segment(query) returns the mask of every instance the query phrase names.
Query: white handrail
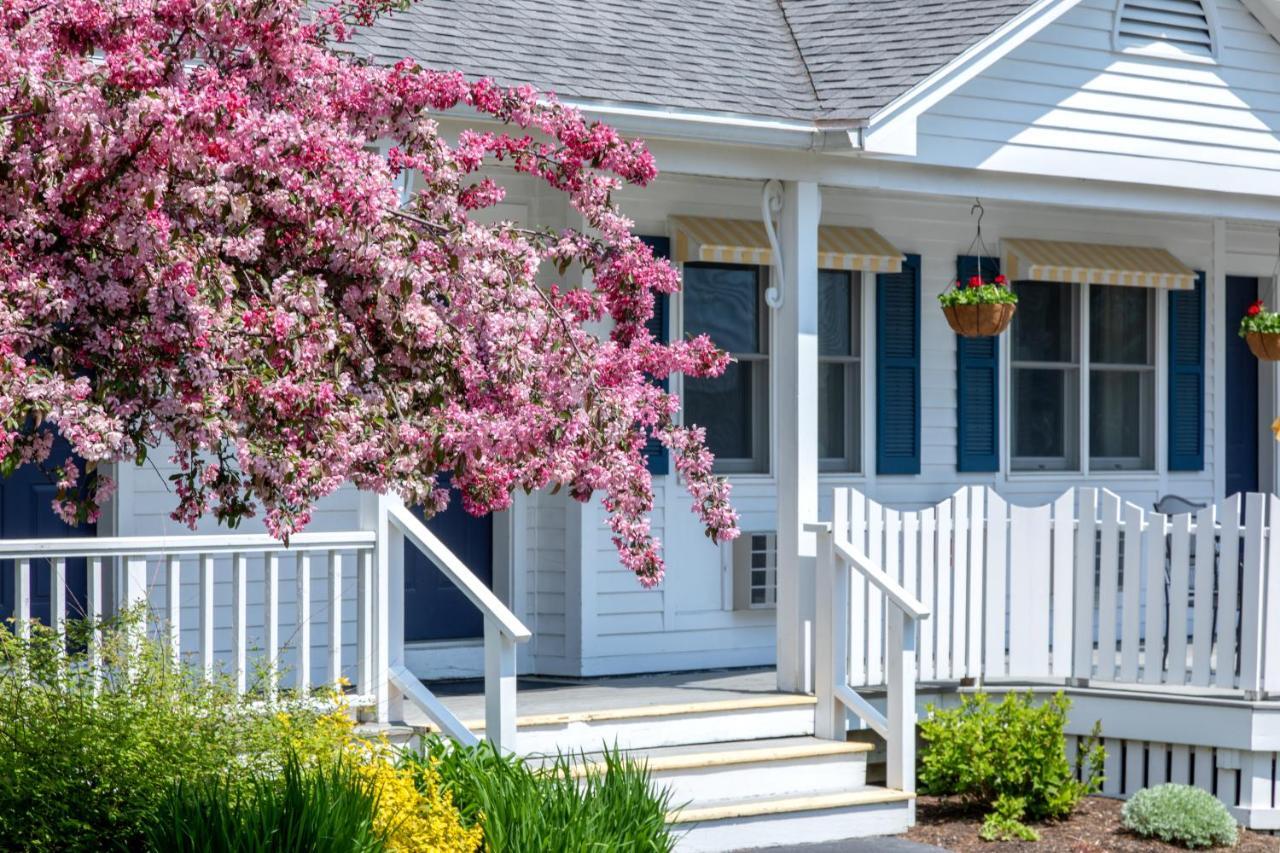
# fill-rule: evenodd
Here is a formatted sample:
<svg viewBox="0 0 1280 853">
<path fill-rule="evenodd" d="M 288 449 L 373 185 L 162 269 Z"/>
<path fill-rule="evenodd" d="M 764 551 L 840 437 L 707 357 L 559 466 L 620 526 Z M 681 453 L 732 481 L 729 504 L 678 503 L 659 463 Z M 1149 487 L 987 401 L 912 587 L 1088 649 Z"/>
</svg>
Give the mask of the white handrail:
<svg viewBox="0 0 1280 853">
<path fill-rule="evenodd" d="M 805 529 L 816 534 L 815 694 L 815 736 L 843 741 L 847 735 L 846 709 L 853 712 L 886 741 L 886 778 L 889 786 L 907 792 L 915 792 L 915 660 L 918 622 L 929 617 L 929 609 L 847 541 L 847 529 L 842 525 L 837 536 L 831 523 L 806 523 Z M 886 710 L 883 715 L 849 684 L 850 633 L 855 627 L 850 595 L 850 572 L 855 571 L 883 593 L 887 605 L 885 615 Z M 839 517 L 842 503 L 837 492 L 836 512 Z"/>
<path fill-rule="evenodd" d="M 330 533 L 301 533 L 291 536 L 287 544 L 267 534 L 253 534 L 141 537 L 87 537 L 81 538 L 0 540 L 0 560 L 64 557 L 138 557 L 183 554 L 229 554 L 241 552 L 266 553 L 339 550 L 343 549 L 362 550 L 374 547 L 377 540 L 373 531 L 346 531 Z"/>
<path fill-rule="evenodd" d="M 435 563 L 437 567 L 487 617 L 496 621 L 504 635 L 519 643 L 527 642 L 532 636 L 531 632 L 492 591 L 415 516 L 399 501 L 389 501 L 388 512 L 391 518 L 409 540 Z"/>
<path fill-rule="evenodd" d="M 883 593 L 891 602 L 905 613 L 916 619 L 929 618 L 930 610 L 917 599 L 911 595 L 899 584 L 852 547 L 848 541 L 836 539 L 833 543 L 834 550 L 851 566 L 856 569 Z"/>
</svg>

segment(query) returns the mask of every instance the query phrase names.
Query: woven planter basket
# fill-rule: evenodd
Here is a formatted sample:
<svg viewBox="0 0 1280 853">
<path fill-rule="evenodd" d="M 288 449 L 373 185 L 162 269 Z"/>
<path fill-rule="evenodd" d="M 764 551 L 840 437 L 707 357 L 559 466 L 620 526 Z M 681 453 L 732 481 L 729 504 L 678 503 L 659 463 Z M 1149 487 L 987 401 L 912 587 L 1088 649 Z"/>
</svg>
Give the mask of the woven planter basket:
<svg viewBox="0 0 1280 853">
<path fill-rule="evenodd" d="M 1249 348 L 1258 359 L 1269 361 L 1280 361 L 1280 333 L 1270 333 L 1250 332 L 1246 334 L 1245 339 Z"/>
<path fill-rule="evenodd" d="M 943 307 L 943 311 L 951 328 L 959 335 L 965 337 L 992 337 L 1000 334 L 1008 328 L 1016 309 L 1016 303 L 988 303 L 986 304 L 960 304 Z"/>
</svg>

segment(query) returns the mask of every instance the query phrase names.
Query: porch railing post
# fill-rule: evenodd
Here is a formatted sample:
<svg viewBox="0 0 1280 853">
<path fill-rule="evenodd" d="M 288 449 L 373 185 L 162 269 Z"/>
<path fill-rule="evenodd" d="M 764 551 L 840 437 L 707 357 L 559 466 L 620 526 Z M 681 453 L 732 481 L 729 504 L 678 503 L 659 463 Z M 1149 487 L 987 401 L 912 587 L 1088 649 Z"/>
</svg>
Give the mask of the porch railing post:
<svg viewBox="0 0 1280 853">
<path fill-rule="evenodd" d="M 917 622 L 913 617 L 893 604 L 885 609 L 888 622 L 887 647 L 887 717 L 889 733 L 887 738 L 886 777 L 888 787 L 907 792 L 915 792 L 915 663 Z"/>
<path fill-rule="evenodd" d="M 376 534 L 372 558 L 372 605 L 371 610 L 373 641 L 368 687 L 361 685 L 360 690 L 373 694 L 377 723 L 385 724 L 392 719 L 403 719 L 403 704 L 398 692 L 393 698 L 390 682 L 390 667 L 403 662 L 403 534 L 391 520 L 388 507 L 397 497 L 366 492 L 361 501 L 361 527 Z M 368 630 L 367 626 L 361 626 L 361 632 Z"/>
<path fill-rule="evenodd" d="M 1261 690 L 1266 694 L 1273 695 L 1280 691 L 1280 499 L 1273 494 L 1267 498 L 1269 527 L 1266 543 L 1265 601 L 1260 621 L 1264 633 L 1263 644 L 1263 670 Z"/>
<path fill-rule="evenodd" d="M 824 523 L 805 525 L 816 537 L 816 594 L 814 659 L 815 663 L 815 736 L 822 738 L 843 741 L 847 735 L 846 713 L 843 703 L 837 698 L 836 689 L 847 681 L 846 657 L 848 653 L 848 570 L 835 557 L 831 524 Z"/>
<path fill-rule="evenodd" d="M 512 752 L 516 750 L 516 642 L 504 633 L 497 621 L 487 617 L 484 623 L 485 699 L 486 739 L 503 751 Z"/>
<path fill-rule="evenodd" d="M 1092 488 L 1082 488 L 1077 491 L 1079 496 L 1074 587 L 1072 604 L 1074 613 L 1072 680 L 1078 684 L 1085 684 L 1092 677 L 1094 641 L 1093 627 L 1095 572 L 1096 568 L 1097 490 Z"/>
</svg>

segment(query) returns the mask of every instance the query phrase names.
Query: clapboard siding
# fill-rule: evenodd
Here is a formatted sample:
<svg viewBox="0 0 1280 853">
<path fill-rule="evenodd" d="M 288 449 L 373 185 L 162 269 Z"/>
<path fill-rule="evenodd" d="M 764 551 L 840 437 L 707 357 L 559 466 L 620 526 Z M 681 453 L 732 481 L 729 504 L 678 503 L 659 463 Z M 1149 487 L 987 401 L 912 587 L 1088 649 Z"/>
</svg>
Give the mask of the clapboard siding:
<svg viewBox="0 0 1280 853">
<path fill-rule="evenodd" d="M 1033 174 L 1094 178 L 1251 194 L 1280 192 L 1280 46 L 1237 0 L 1215 0 L 1218 9 L 1220 50 L 1217 62 L 1176 59 L 1135 50 L 1115 51 L 1112 44 L 1114 0 L 1086 0 L 923 114 L 919 120 L 918 162 Z"/>
</svg>

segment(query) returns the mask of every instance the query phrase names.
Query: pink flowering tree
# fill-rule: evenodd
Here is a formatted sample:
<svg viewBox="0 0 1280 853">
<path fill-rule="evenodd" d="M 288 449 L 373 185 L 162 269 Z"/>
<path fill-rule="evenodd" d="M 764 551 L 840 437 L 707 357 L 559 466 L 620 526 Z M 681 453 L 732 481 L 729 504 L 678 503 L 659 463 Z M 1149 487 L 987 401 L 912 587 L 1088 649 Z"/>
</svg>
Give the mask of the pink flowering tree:
<svg viewBox="0 0 1280 853">
<path fill-rule="evenodd" d="M 438 511 L 450 497 L 440 478 L 448 472 L 468 511 L 480 514 L 509 507 L 514 491 L 564 486 L 579 501 L 601 493 L 621 560 L 647 585 L 660 581 L 664 562 L 647 522 L 653 496 L 642 448 L 651 435 L 668 447 L 710 538 L 736 536 L 736 517 L 699 431 L 674 424 L 677 401 L 652 380 L 677 371 L 696 377 L 719 374 L 728 360 L 705 337 L 665 344 L 647 333 L 655 293 L 675 292 L 679 274 L 634 237 L 609 194 L 624 183 L 647 184 L 657 172 L 646 148 L 527 88 L 507 89 L 403 61 L 390 68 L 355 64 L 333 49 L 390 4 L 382 0 L 340 2 L 318 11 L 301 0 L 4 0 L 0 5 L 0 474 L 39 464 L 60 486 L 56 508 L 68 520 L 95 519 L 113 484 L 93 472 L 103 462 L 141 463 L 160 445 L 173 447 L 175 518 L 190 524 L 208 512 L 230 527 L 258 511 L 278 538 L 305 528 L 315 502 L 348 481 Z M 499 162 L 563 192 L 589 228 L 559 232 L 480 223 L 474 214 L 505 197 L 485 168 Z M 469 107 L 499 130 L 467 131 L 449 145 L 432 116 L 455 107 Z M 586 287 L 537 287 L 539 269 L 591 271 Z M 54 429 L 67 439 L 86 469 L 50 454 Z M 421 190 L 403 204 L 394 180 L 404 169 L 416 173 Z M 589 331 L 608 319 L 607 338 Z"/>
</svg>

